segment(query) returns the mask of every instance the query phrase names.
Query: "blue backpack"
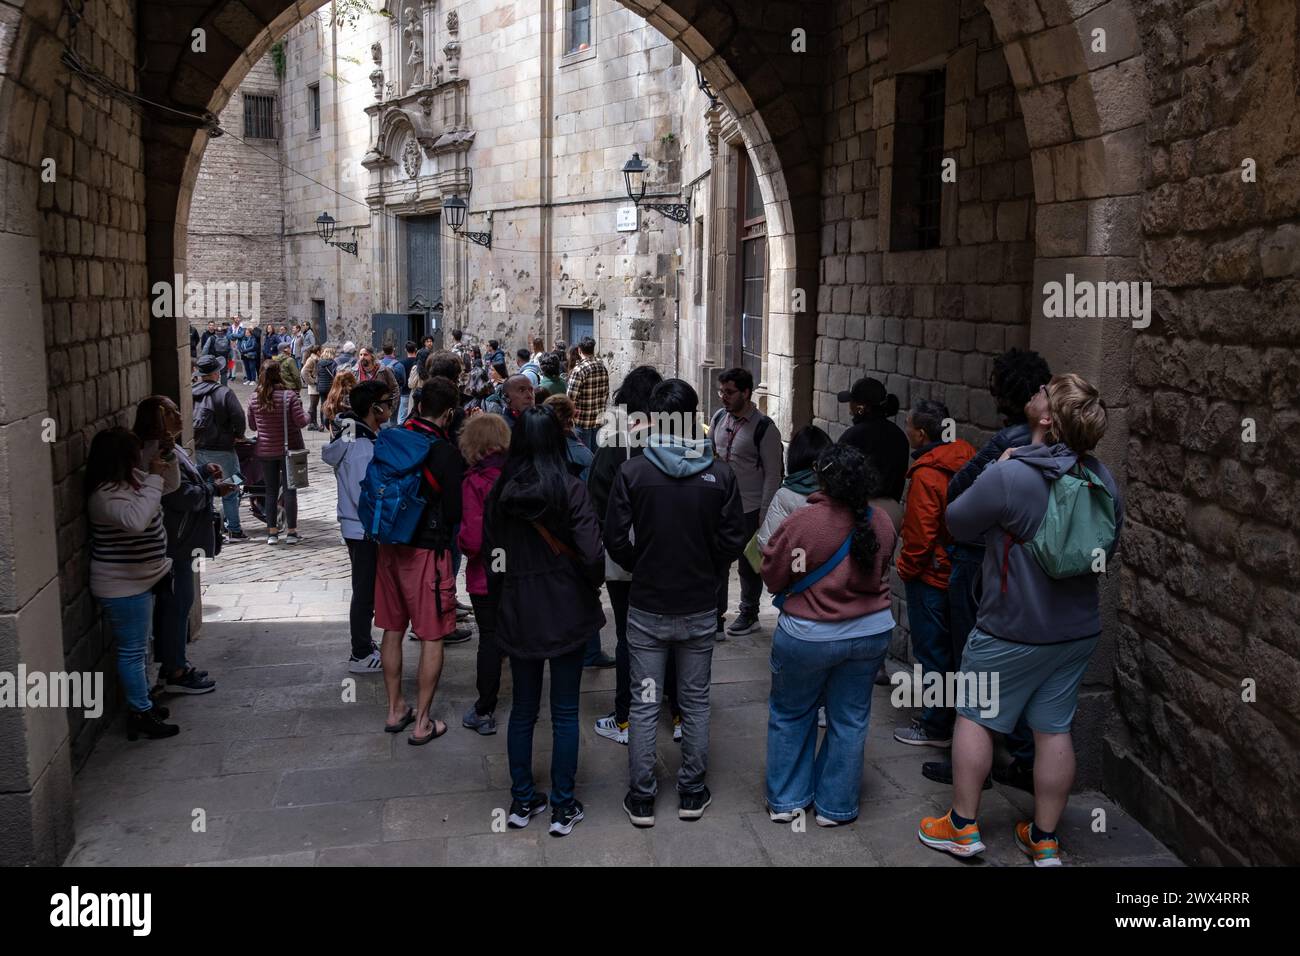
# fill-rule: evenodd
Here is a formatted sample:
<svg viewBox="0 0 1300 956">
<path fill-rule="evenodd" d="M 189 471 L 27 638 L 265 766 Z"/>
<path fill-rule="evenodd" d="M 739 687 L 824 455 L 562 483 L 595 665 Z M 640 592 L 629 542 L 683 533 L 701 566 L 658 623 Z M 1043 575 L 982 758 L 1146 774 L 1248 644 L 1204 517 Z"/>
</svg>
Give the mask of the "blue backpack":
<svg viewBox="0 0 1300 956">
<path fill-rule="evenodd" d="M 416 537 L 427 502 L 421 493 L 423 465 L 435 438 L 404 428 L 383 429 L 374 443 L 373 456 L 360 487 L 358 516 L 369 538 L 384 544 L 408 544 Z"/>
</svg>

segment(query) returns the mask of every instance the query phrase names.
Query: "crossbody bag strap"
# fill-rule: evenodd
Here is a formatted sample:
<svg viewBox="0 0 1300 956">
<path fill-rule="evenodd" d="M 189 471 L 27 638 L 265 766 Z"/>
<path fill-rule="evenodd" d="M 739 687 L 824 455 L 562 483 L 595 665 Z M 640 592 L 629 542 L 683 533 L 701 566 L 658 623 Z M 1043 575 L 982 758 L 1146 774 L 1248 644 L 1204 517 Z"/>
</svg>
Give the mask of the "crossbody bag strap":
<svg viewBox="0 0 1300 956">
<path fill-rule="evenodd" d="M 532 521 L 531 523 L 534 528 L 544 540 L 555 555 L 564 555 L 571 558 L 577 558 L 574 550 L 555 537 L 553 533 L 538 521 Z"/>
<path fill-rule="evenodd" d="M 283 434 L 282 434 L 284 449 L 286 460 L 289 452 L 288 439 L 287 399 L 287 395 L 285 393 L 282 411 L 283 413 Z"/>
</svg>

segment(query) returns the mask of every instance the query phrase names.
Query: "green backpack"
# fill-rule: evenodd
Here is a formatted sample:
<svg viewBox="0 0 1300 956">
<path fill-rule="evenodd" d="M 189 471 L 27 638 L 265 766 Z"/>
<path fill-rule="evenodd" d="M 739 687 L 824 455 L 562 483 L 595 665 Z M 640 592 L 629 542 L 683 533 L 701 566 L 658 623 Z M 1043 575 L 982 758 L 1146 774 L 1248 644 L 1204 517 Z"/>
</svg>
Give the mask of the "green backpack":
<svg viewBox="0 0 1300 956">
<path fill-rule="evenodd" d="M 1092 572 L 1097 550 L 1108 553 L 1116 539 L 1116 512 L 1114 498 L 1099 476 L 1080 463 L 1052 483 L 1046 513 L 1033 538 L 1026 546 L 1045 573 L 1055 579 L 1074 577 Z"/>
</svg>

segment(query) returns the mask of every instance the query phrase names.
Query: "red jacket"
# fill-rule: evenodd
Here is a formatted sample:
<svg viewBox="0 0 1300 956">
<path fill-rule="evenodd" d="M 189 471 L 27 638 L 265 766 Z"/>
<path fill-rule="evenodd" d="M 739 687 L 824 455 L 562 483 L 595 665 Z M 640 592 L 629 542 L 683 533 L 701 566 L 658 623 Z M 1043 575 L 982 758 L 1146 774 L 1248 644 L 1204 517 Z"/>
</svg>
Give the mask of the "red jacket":
<svg viewBox="0 0 1300 956">
<path fill-rule="evenodd" d="M 909 481 L 901 534 L 902 546 L 896 565 L 900 579 L 906 581 L 917 579 L 938 588 L 947 589 L 950 566 L 946 546 L 952 542 L 944 520 L 948 485 L 951 479 L 977 452 L 966 440 L 958 439 L 952 442 L 941 443 L 923 453 L 908 468 Z"/>
<path fill-rule="evenodd" d="M 462 486 L 462 517 L 458 540 L 458 547 L 467 560 L 466 569 L 467 590 L 472 595 L 485 596 L 488 592 L 486 570 L 482 555 L 483 517 L 486 500 L 501 471 L 505 459 L 503 452 L 489 454 L 466 471 Z"/>
</svg>

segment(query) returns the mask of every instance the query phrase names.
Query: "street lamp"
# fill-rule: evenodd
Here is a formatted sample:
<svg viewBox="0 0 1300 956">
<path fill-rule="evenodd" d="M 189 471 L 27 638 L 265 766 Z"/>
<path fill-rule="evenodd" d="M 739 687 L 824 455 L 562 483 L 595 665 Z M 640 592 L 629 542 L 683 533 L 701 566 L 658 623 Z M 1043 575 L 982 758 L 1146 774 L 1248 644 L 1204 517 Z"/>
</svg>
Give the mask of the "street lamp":
<svg viewBox="0 0 1300 956">
<path fill-rule="evenodd" d="M 358 257 L 358 244 L 355 240 L 356 227 L 352 227 L 354 241 L 348 242 L 332 242 L 336 227 L 336 220 L 325 211 L 316 220 L 318 236 L 328 245 L 338 248 L 353 255 Z"/>
<path fill-rule="evenodd" d="M 622 167 L 627 193 L 636 206 L 641 206 L 645 194 L 646 186 L 645 177 L 649 167 L 635 151 L 630 160 Z M 677 203 L 667 204 L 645 203 L 644 207 L 658 212 L 668 218 L 681 224 L 690 224 L 689 204 Z"/>
<path fill-rule="evenodd" d="M 697 85 L 700 90 L 709 100 L 711 105 L 717 104 L 718 98 L 716 94 L 698 66 L 696 66 L 697 80 Z"/>
<path fill-rule="evenodd" d="M 468 207 L 466 201 L 454 195 L 444 200 L 442 206 L 443 214 L 446 218 L 454 233 L 459 235 L 465 223 Z M 465 237 L 478 244 L 491 249 L 491 232 L 479 232 L 469 231 L 464 233 Z"/>
</svg>

